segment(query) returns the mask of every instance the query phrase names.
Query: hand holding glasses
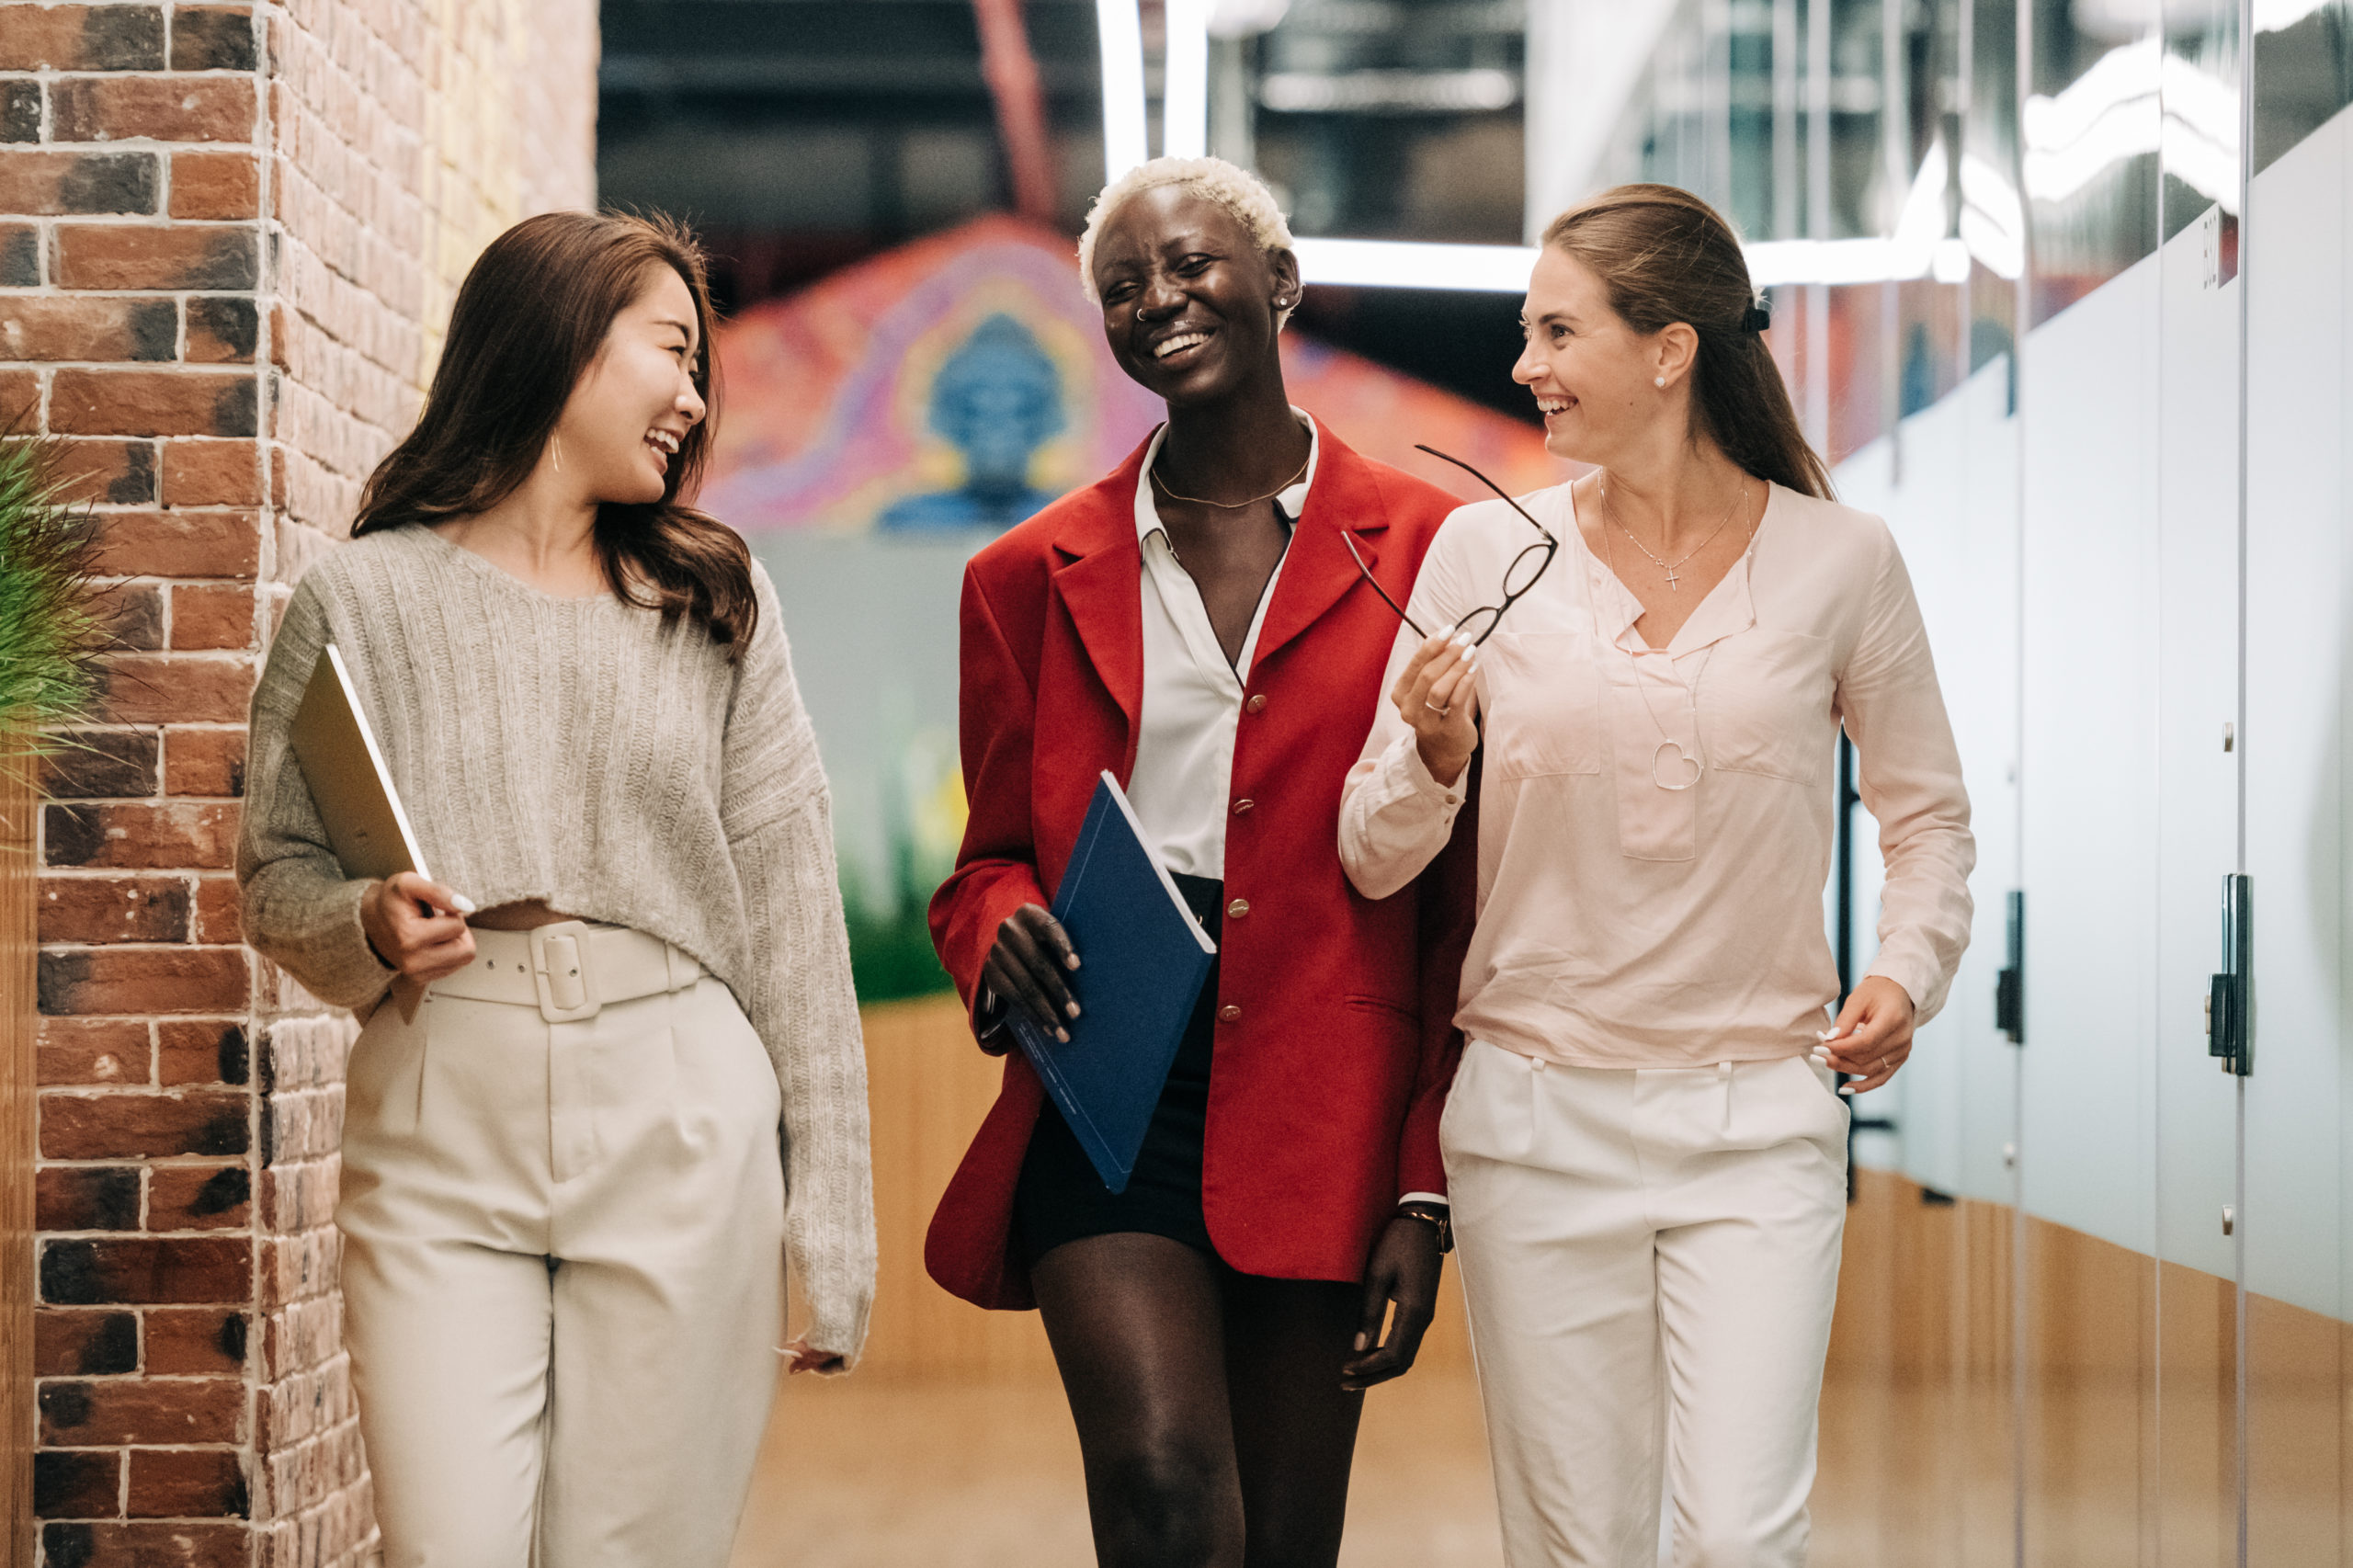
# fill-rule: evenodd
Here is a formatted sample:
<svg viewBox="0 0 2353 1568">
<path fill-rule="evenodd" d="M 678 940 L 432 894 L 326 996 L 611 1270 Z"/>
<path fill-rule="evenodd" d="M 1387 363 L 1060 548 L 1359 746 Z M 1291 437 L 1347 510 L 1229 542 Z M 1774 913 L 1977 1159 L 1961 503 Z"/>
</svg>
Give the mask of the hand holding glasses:
<svg viewBox="0 0 2353 1568">
<path fill-rule="evenodd" d="M 1495 631 L 1504 613 L 1533 587 L 1560 549 L 1557 538 L 1485 475 L 1467 463 L 1425 445 L 1416 449 L 1466 470 L 1518 512 L 1541 537 L 1515 556 L 1504 574 L 1504 597 L 1498 604 L 1475 608 L 1435 634 L 1427 634 L 1374 579 L 1349 536 L 1342 534 L 1363 578 L 1406 626 L 1426 638 L 1392 689 L 1391 698 L 1415 734 L 1419 756 L 1436 782 L 1449 789 L 1461 777 L 1478 744 L 1476 675 L 1477 649 Z"/>
</svg>

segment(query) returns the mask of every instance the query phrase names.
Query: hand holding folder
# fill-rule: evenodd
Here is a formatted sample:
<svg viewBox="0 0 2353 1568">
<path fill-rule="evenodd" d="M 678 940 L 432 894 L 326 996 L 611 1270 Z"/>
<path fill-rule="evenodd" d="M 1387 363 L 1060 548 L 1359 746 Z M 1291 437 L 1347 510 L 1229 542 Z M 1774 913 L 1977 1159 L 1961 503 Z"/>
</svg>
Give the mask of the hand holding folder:
<svg viewBox="0 0 2353 1568">
<path fill-rule="evenodd" d="M 328 642 L 321 653 L 289 730 L 289 741 L 344 875 L 396 884 L 426 920 L 474 914 L 472 901 L 433 883 L 404 809 L 337 647 Z M 405 1016 L 412 1016 L 425 983 L 404 973 L 394 983 L 394 994 Z M 447 894 L 446 910 L 431 895 Z"/>
<path fill-rule="evenodd" d="M 1008 1027 L 1108 1189 L 1123 1192 L 1216 949 L 1167 873 L 1143 843 L 1142 827 L 1115 778 L 1107 771 L 1101 778 L 1051 910 L 1084 964 L 1063 978 L 1081 1008 L 1056 1035 L 1017 1001 L 1008 1008 Z"/>
</svg>

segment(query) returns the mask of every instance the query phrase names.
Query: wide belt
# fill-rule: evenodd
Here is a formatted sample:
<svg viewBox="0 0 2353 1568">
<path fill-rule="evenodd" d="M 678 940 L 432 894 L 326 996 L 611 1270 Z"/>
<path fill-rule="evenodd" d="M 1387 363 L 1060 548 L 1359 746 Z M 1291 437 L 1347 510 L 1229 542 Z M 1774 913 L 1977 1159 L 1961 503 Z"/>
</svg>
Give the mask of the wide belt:
<svg viewBox="0 0 2353 1568">
<path fill-rule="evenodd" d="M 477 959 L 465 969 L 431 983 L 431 994 L 537 1007 L 548 1023 L 592 1019 L 607 1006 L 689 988 L 707 972 L 694 958 L 660 938 L 626 927 L 563 920 L 526 931 L 474 930 Z"/>
</svg>

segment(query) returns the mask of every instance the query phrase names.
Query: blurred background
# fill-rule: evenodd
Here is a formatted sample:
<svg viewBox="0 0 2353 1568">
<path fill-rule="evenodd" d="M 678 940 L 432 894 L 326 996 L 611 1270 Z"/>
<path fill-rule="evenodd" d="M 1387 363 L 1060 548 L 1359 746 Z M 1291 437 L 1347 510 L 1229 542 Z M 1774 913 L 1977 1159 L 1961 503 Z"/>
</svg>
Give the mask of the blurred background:
<svg viewBox="0 0 2353 1568">
<path fill-rule="evenodd" d="M 2347 1290 L 2346 788 L 2348 366 L 2353 364 L 2353 45 L 2345 0 L 607 0 L 596 162 L 601 201 L 688 216 L 715 253 L 725 415 L 705 505 L 746 533 L 776 578 L 831 776 L 871 1062 L 885 1276 L 870 1361 L 855 1379 L 788 1390 L 738 1557 L 742 1564 L 1080 1563 L 1089 1560 L 1075 1448 L 1035 1318 L 968 1310 L 922 1278 L 920 1231 L 996 1079 L 965 1038 L 921 920 L 963 824 L 954 734 L 956 589 L 976 547 L 1126 454 L 1160 415 L 1113 367 L 1075 277 L 1073 239 L 1105 177 L 1159 152 L 1212 152 L 1260 171 L 1290 213 L 1310 289 L 1285 345 L 1292 394 L 1361 450 L 1456 485 L 1414 442 L 1456 451 L 1522 491 L 1562 478 L 1509 372 L 1531 238 L 1558 210 L 1611 183 L 1651 178 L 1698 191 L 1736 222 L 1772 307 L 1771 346 L 1846 500 L 1889 517 L 1927 611 L 1978 812 L 1977 937 L 1950 1004 L 1896 1084 L 1859 1105 L 1848 1254 L 1826 1400 L 1814 1561 L 1833 1564 L 2353 1562 L 2345 1338 Z M 1498 1564 L 1472 1358 L 1451 1301 L 1418 1371 L 1370 1399 L 1347 1563 Z M 1877 914 L 1877 836 L 1844 756 L 1825 926 L 1848 975 L 1869 964 Z M 2265 919 L 2226 949 L 2220 909 L 2261 889 Z M 2261 974 L 2262 1065 L 2228 1019 L 2249 1017 Z"/>
</svg>

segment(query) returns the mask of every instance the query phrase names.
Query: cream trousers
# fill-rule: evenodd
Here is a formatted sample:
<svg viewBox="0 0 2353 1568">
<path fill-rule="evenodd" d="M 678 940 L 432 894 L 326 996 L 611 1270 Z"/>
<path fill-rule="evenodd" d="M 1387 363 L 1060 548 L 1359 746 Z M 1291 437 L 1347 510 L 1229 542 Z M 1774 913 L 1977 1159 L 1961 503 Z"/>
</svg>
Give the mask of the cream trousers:
<svg viewBox="0 0 2353 1568">
<path fill-rule="evenodd" d="M 340 1207 L 347 1334 L 388 1568 L 724 1568 L 775 1388 L 780 1332 L 784 1194 L 778 1135 L 780 1092 L 767 1056 L 727 987 L 707 977 L 569 1022 L 549 1022 L 539 1006 L 431 994 L 409 1021 L 389 1002 L 371 1017 L 353 1052 L 347 1086 Z"/>
<path fill-rule="evenodd" d="M 1588 1070 L 1543 1063 L 1475 1040 L 1468 1046 L 1440 1125 L 1462 1276 L 1498 1490 L 1506 1559 L 1513 1568 L 1655 1568 L 1661 1561 L 1662 1464 L 1671 1500 L 1674 1568 L 1796 1568 L 1805 1561 L 1822 1375 L 1835 1301 L 1844 1213 L 1847 1109 L 1827 1074 L 1802 1059 L 1655 1070 Z"/>
</svg>

